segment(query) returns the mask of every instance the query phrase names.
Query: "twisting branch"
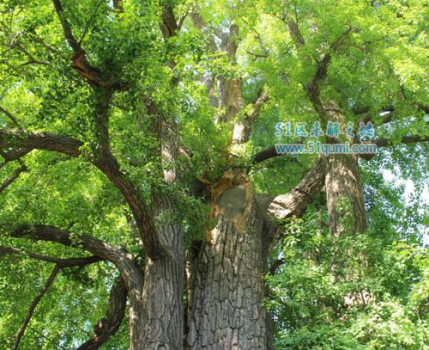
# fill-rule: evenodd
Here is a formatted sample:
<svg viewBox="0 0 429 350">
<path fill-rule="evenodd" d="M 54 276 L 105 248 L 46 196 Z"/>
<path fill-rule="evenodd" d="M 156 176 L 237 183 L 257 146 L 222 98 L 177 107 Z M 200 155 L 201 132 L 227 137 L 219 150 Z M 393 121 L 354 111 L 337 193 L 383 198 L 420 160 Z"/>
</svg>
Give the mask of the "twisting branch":
<svg viewBox="0 0 429 350">
<path fill-rule="evenodd" d="M 99 321 L 97 323 L 94 328 L 95 335 L 75 350 L 97 350 L 111 338 L 116 333 L 120 326 L 125 313 L 127 297 L 127 289 L 121 278 L 117 278 L 110 291 L 108 302 L 108 308 L 104 317 Z"/>
<path fill-rule="evenodd" d="M 134 184 L 120 171 L 119 165 L 113 156 L 109 156 L 101 161 L 97 161 L 96 166 L 106 174 L 109 179 L 121 192 L 129 205 L 137 224 L 147 255 L 153 259 L 157 259 L 165 253 L 164 249 L 157 234 L 150 210 L 144 200 L 142 195 L 139 190 L 135 188 Z"/>
<path fill-rule="evenodd" d="M 27 327 L 32 317 L 37 306 L 49 288 L 53 283 L 59 272 L 61 268 L 60 266 L 56 265 L 50 275 L 43 288 L 33 301 L 22 325 L 17 335 L 17 337 L 12 350 L 17 350 L 26 330 Z"/>
<path fill-rule="evenodd" d="M 141 192 L 121 170 L 118 162 L 111 152 L 110 148 L 109 133 L 109 104 L 111 96 L 111 91 L 103 91 L 98 98 L 97 112 L 95 118 L 95 135 L 98 142 L 98 147 L 94 151 L 94 158 L 93 162 L 109 179 L 122 194 L 130 207 L 137 224 L 147 255 L 154 259 L 166 254 L 156 230 L 149 207 L 146 203 Z"/>
<path fill-rule="evenodd" d="M 64 13 L 64 9 L 60 0 L 52 0 L 63 30 L 64 36 L 72 49 L 74 53 L 72 57 L 73 67 L 83 78 L 91 84 L 95 86 L 104 87 L 110 88 L 117 87 L 116 84 L 104 80 L 100 71 L 92 66 L 87 60 L 85 50 L 81 47 L 80 43 L 76 40 L 72 32 L 70 24 L 66 18 Z"/>
<path fill-rule="evenodd" d="M 325 117 L 326 112 L 325 112 L 323 104 L 320 98 L 320 82 L 325 80 L 332 57 L 332 53 L 336 51 L 343 43 L 351 32 L 355 29 L 349 28 L 334 42 L 330 46 L 329 52 L 326 54 L 318 64 L 316 72 L 311 82 L 307 84 L 306 88 L 309 98 L 313 105 L 316 111 L 321 117 Z"/>
<path fill-rule="evenodd" d="M 34 240 L 54 242 L 71 247 L 76 247 L 84 249 L 90 252 L 100 258 L 112 262 L 119 270 L 127 286 L 131 293 L 140 293 L 143 281 L 143 277 L 140 269 L 129 254 L 110 245 L 94 237 L 67 231 L 53 226 L 43 225 L 22 225 L 12 233 L 12 237 L 33 239 Z"/>
</svg>

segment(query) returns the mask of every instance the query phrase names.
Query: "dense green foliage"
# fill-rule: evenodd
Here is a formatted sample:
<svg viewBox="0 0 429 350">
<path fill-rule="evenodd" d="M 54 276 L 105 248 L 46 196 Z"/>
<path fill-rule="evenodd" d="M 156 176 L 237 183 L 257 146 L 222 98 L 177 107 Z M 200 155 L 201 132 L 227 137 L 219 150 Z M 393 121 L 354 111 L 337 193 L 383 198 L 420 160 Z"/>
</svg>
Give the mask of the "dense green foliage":
<svg viewBox="0 0 429 350">
<path fill-rule="evenodd" d="M 193 179 L 202 177 L 213 183 L 231 166 L 248 167 L 257 191 L 277 195 L 290 191 L 314 163 L 316 156 L 272 159 L 259 165 L 251 165 L 250 156 L 276 142 L 274 125 L 279 121 L 312 123 L 319 119 L 305 89 L 317 70 L 323 56 L 328 53 L 333 55 L 321 92 L 322 99 L 335 102 L 356 127 L 363 116 L 354 110 L 364 106 L 376 125 L 376 137 L 388 137 L 390 146 L 368 163 L 361 162 L 369 227 L 366 233 L 339 238 L 329 236 L 324 194 L 319 196 L 302 219 L 290 221 L 281 229 L 284 235 L 271 256 L 271 262 L 281 258 L 285 261 L 274 275 L 267 276 L 270 293 L 266 300 L 276 323 L 276 349 L 409 349 L 429 350 L 429 252 L 422 245 L 429 226 L 428 202 L 420 194 L 428 195 L 428 144 L 399 146 L 403 135 L 429 136 L 428 117 L 420 106 L 429 104 L 429 6 L 425 0 L 283 0 L 212 1 L 166 0 L 184 22 L 179 35 L 164 42 L 159 27 L 163 1 L 123 0 L 123 12 L 113 8 L 113 1 L 87 0 L 63 0 L 66 15 L 91 64 L 107 74 L 106 78 L 127 83 L 127 89 L 115 93 L 110 108 L 110 134 L 112 150 L 125 174 L 142 189 L 150 202 L 149 188 L 164 186 L 159 173 L 160 161 L 150 116 L 141 94 L 146 91 L 163 115 L 174 116 L 179 126 L 181 146 L 193 157 L 179 155 L 180 167 L 185 170 L 181 184 L 174 188 L 185 224 L 187 250 L 193 240 L 201 239 L 210 225 L 207 206 L 189 194 Z M 83 141 L 83 156 L 77 158 L 34 150 L 21 159 L 27 169 L 0 196 L 0 246 L 17 247 L 24 253 L 0 255 L 0 343 L 10 347 L 34 297 L 38 294 L 52 270 L 52 264 L 28 258 L 25 251 L 64 258 L 85 256 L 85 252 L 48 243 L 12 238 L 9 234 L 21 223 L 42 223 L 70 229 L 97 237 L 129 251 L 138 262 L 143 258 L 142 244 L 133 230 L 130 210 L 119 193 L 90 161 L 95 144 L 93 115 L 97 107 L 94 90 L 70 66 L 73 53 L 63 35 L 60 22 L 50 0 L 3 0 L 0 4 L 0 105 L 0 124 L 2 130 L 21 130 L 67 135 Z M 84 342 L 106 310 L 109 290 L 117 273 L 113 265 L 103 262 L 88 267 L 63 269 L 36 311 L 19 349 L 71 349 Z M 226 112 L 212 106 L 203 79 L 211 75 L 243 80 L 244 109 L 232 121 L 212 123 Z M 251 110 L 260 91 L 267 91 L 270 99 L 255 122 L 249 143 L 230 149 L 231 126 Z M 220 38 L 215 33 L 227 33 L 232 22 L 239 28 L 237 62 L 223 51 L 212 49 L 212 40 L 219 45 Z M 128 326 L 126 321 L 104 349 L 128 349 Z M 286 24 L 291 17 L 298 23 L 306 43 L 302 49 L 297 48 Z M 10 177 L 23 163 L 10 161 L 1 167 L 0 184 Z M 208 26 L 201 31 L 185 13 L 199 12 Z M 394 183 L 404 179 L 413 181 L 415 192 L 404 194 L 404 186 Z M 393 113 L 393 121 L 385 125 L 380 111 Z M 394 173 L 393 182 L 382 178 L 387 169 Z M 337 49 L 331 49 L 344 35 L 348 39 Z M 233 163 L 227 164 L 224 154 L 233 152 Z M 292 143 L 304 140 L 292 137 L 281 141 Z"/>
<path fill-rule="evenodd" d="M 321 229 L 304 227 L 299 222 L 290 227 L 291 232 L 285 240 L 283 247 L 285 263 L 277 274 L 269 279 L 272 295 L 268 302 L 273 311 L 278 322 L 278 348 L 283 349 L 426 349 L 428 344 L 428 307 L 429 295 L 428 272 L 429 256 L 427 250 L 405 241 L 396 241 L 388 244 L 375 235 L 333 240 Z"/>
</svg>

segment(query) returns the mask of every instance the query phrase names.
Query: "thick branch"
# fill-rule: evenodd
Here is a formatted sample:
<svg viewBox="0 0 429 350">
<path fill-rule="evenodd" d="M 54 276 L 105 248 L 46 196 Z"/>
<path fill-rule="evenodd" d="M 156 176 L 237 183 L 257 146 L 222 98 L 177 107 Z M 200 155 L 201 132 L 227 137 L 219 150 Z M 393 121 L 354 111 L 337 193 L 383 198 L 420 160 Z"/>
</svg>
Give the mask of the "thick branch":
<svg viewBox="0 0 429 350">
<path fill-rule="evenodd" d="M 69 267 L 73 267 L 84 266 L 104 260 L 99 257 L 95 256 L 80 258 L 66 258 L 64 259 L 55 257 L 47 256 L 29 252 L 26 252 L 16 248 L 0 246 L 0 257 L 6 254 L 23 255 L 27 256 L 32 259 L 53 263 L 57 265 L 62 268 Z"/>
<path fill-rule="evenodd" d="M 97 323 L 94 328 L 95 335 L 75 350 L 97 350 L 111 338 L 116 333 L 120 326 L 124 316 L 125 312 L 127 297 L 127 289 L 121 278 L 118 278 L 115 282 L 110 291 L 108 302 L 108 308 L 104 317 L 99 321 Z"/>
<path fill-rule="evenodd" d="M 149 208 L 145 202 L 140 192 L 128 178 L 122 173 L 116 160 L 112 155 L 107 158 L 103 158 L 101 161 L 97 161 L 96 166 L 104 172 L 112 183 L 118 188 L 125 198 L 132 212 L 137 224 L 147 255 L 154 259 L 158 258 L 165 253 L 156 231 L 156 229 Z"/>
<path fill-rule="evenodd" d="M 322 60 L 318 65 L 316 72 L 312 80 L 306 87 L 309 97 L 315 109 L 319 114 L 319 115 L 324 116 L 325 112 L 324 113 L 323 105 L 320 99 L 320 88 L 319 83 L 327 77 L 328 67 L 331 61 L 331 54 L 329 53 L 324 56 Z"/>
<path fill-rule="evenodd" d="M 286 25 L 287 25 L 290 34 L 294 42 L 297 49 L 297 50 L 304 46 L 305 42 L 298 25 L 297 22 L 293 21 L 294 20 L 289 20 Z"/>
<path fill-rule="evenodd" d="M 94 163 L 109 179 L 124 196 L 134 215 L 148 255 L 155 258 L 164 252 L 156 234 L 156 230 L 148 208 L 140 192 L 128 178 L 121 171 L 118 163 L 111 153 L 108 144 L 108 121 L 105 116 L 98 116 L 96 120 L 96 127 L 98 130 L 98 138 L 100 142 L 101 149 L 95 156 Z M 61 153 L 76 157 L 81 154 L 80 147 L 84 144 L 80 141 L 66 136 L 46 133 L 32 133 L 0 130 L 0 150 L 6 153 L 12 151 L 14 156 L 6 156 L 7 160 L 15 159 L 35 149 L 52 151 Z M 15 151 L 16 147 L 19 151 Z"/>
<path fill-rule="evenodd" d="M 289 160 L 296 163 L 300 162 L 296 159 L 296 158 L 291 155 L 288 155 L 277 153 L 276 147 L 273 146 L 259 152 L 255 154 L 252 158 L 253 165 L 254 164 L 258 164 L 272 158 L 280 156 L 284 157 L 288 157 Z"/>
<path fill-rule="evenodd" d="M 47 133 L 30 133 L 22 131 L 14 131 L 0 130 L 0 150 L 7 152 L 12 151 L 19 154 L 25 154 L 32 150 L 36 149 L 52 151 L 61 153 L 76 157 L 82 153 L 79 149 L 83 144 L 82 142 L 66 136 Z"/>
<path fill-rule="evenodd" d="M 269 216 L 273 217 L 279 220 L 284 220 L 292 217 L 293 216 L 299 217 L 303 215 L 307 207 L 321 190 L 324 184 L 325 170 L 325 162 L 322 156 L 320 157 L 315 165 L 306 175 L 296 187 L 292 189 L 289 193 L 275 197 L 269 206 L 267 211 Z"/>
<path fill-rule="evenodd" d="M 408 144 L 422 142 L 429 142 L 429 136 L 410 135 L 408 136 L 403 136 L 400 141 L 400 143 L 404 144 Z M 378 145 L 376 146 L 380 147 L 385 147 L 392 146 L 394 145 L 394 141 L 386 138 L 380 138 L 375 140 L 366 142 L 366 143 Z"/>
<path fill-rule="evenodd" d="M 40 293 L 36 297 L 33 301 L 31 305 L 27 315 L 17 335 L 17 337 L 12 350 L 17 350 L 28 325 L 31 319 L 38 304 L 41 300 L 49 288 L 53 283 L 59 272 L 61 268 L 57 264 L 53 270 L 51 274 Z"/>
<path fill-rule="evenodd" d="M 384 116 L 380 124 L 386 124 L 392 122 L 397 116 L 397 110 L 392 106 L 387 106 L 383 108 L 377 114 Z M 360 115 L 364 114 L 363 118 L 359 121 L 364 123 L 373 122 L 373 115 L 369 112 L 371 112 L 371 108 L 366 106 L 367 107 L 357 107 L 352 110 L 355 115 Z M 413 105 L 417 110 L 421 111 L 429 115 L 429 106 L 417 103 Z"/>
<path fill-rule="evenodd" d="M 175 18 L 174 13 L 172 7 L 168 5 L 164 5 L 163 7 L 162 20 L 161 30 L 164 38 L 166 40 L 172 37 L 176 36 L 176 35 L 180 28 Z"/>
<path fill-rule="evenodd" d="M 125 281 L 128 289 L 132 292 L 140 293 L 142 286 L 142 274 L 139 268 L 133 261 L 131 256 L 121 250 L 117 249 L 102 241 L 94 237 L 75 233 L 60 229 L 54 226 L 42 225 L 22 225 L 13 232 L 12 236 L 44 241 L 54 242 L 71 247 L 78 247 L 88 251 L 100 258 L 111 262 L 117 267 Z"/>
<path fill-rule="evenodd" d="M 403 136 L 400 141 L 401 144 L 410 144 L 422 142 L 429 142 L 429 136 L 409 135 L 411 136 Z M 396 145 L 394 140 L 393 140 L 386 138 L 379 138 L 379 139 L 368 141 L 362 142 L 365 144 L 374 144 L 378 146 L 376 147 L 392 147 Z M 373 159 L 375 156 L 375 154 L 360 154 L 359 156 L 363 159 L 368 161 Z"/>
<path fill-rule="evenodd" d="M 138 227 L 147 254 L 152 258 L 156 258 L 165 253 L 159 240 L 153 220 L 149 208 L 145 202 L 141 192 L 121 170 L 118 162 L 111 152 L 110 148 L 109 133 L 109 105 L 111 94 L 108 90 L 107 92 L 99 92 L 97 108 L 95 119 L 95 135 L 98 142 L 98 146 L 94 151 L 95 158 L 93 162 L 109 179 L 122 194 L 130 207 Z"/>
<path fill-rule="evenodd" d="M 371 111 L 371 107 L 367 106 L 360 106 L 352 109 L 353 113 L 357 115 L 366 114 L 370 112 Z M 425 105 L 421 103 L 414 103 L 413 106 L 414 107 L 418 110 L 425 112 L 425 113 L 429 114 L 429 106 Z M 391 105 L 387 105 L 380 109 L 381 112 L 385 111 L 388 112 L 395 112 L 395 108 Z"/>
</svg>

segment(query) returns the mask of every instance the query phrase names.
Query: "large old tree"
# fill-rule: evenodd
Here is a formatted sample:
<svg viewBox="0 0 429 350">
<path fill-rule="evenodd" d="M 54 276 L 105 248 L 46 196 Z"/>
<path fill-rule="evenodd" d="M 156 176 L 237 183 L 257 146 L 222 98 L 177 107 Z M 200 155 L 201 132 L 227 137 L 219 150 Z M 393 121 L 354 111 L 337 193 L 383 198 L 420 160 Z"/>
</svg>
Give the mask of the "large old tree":
<svg viewBox="0 0 429 350">
<path fill-rule="evenodd" d="M 351 143 L 373 143 L 390 151 L 404 144 L 415 144 L 415 152 L 427 152 L 429 99 L 428 94 L 429 44 L 427 30 L 429 10 L 424 1 L 313 1 L 251 0 L 247 1 L 29 0 L 23 1 L 5 0 L 0 5 L 1 86 L 0 119 L 1 182 L 0 187 L 0 265 L 2 289 L 0 293 L 0 343 L 11 349 L 126 349 L 129 345 L 134 350 L 177 349 L 238 349 L 249 350 L 272 349 L 275 323 L 263 302 L 269 293 L 264 278 L 284 262 L 273 258 L 273 249 L 286 233 L 289 222 L 304 215 L 309 205 L 318 206 L 334 238 L 365 234 L 368 225 L 360 167 L 382 162 L 381 155 L 277 155 L 274 143 L 304 143 L 304 137 L 275 138 L 275 126 L 278 121 L 307 122 L 319 121 L 325 129 L 329 121 L 339 122 L 342 130 L 352 121 L 357 137 L 347 140 Z M 359 121 L 376 125 L 376 137 L 370 141 L 357 135 Z M 320 142 L 333 144 L 347 141 L 342 137 L 321 137 Z M 334 271 L 342 264 L 332 262 Z M 338 273 L 337 279 L 349 278 Z"/>
</svg>

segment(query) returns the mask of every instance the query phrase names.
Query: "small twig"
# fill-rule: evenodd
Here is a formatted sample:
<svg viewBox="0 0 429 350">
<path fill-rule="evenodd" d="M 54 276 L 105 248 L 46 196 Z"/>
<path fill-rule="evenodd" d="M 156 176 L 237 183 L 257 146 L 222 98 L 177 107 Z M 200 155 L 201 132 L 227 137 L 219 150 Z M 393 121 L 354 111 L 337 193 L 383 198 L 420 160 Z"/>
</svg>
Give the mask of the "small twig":
<svg viewBox="0 0 429 350">
<path fill-rule="evenodd" d="M 26 166 L 24 165 L 19 168 L 15 170 L 13 174 L 2 183 L 0 185 L 0 194 L 5 190 L 18 178 L 21 173 L 27 170 Z"/>
<path fill-rule="evenodd" d="M 32 317 L 37 306 L 49 288 L 53 283 L 58 274 L 61 269 L 62 268 L 56 265 L 50 275 L 43 288 L 33 301 L 31 305 L 27 315 L 17 335 L 17 337 L 12 350 L 18 350 L 19 345 L 23 337 L 27 327 Z"/>
<path fill-rule="evenodd" d="M 13 124 L 19 128 L 21 128 L 20 124 L 19 123 L 17 118 L 9 111 L 0 105 L 0 111 L 4 114 L 11 120 Z"/>
<path fill-rule="evenodd" d="M 86 35 L 88 31 L 90 26 L 91 26 L 98 11 L 101 5 L 104 0 L 100 0 L 97 5 L 93 13 L 88 21 L 87 25 L 86 25 L 82 35 L 79 41 L 78 42 L 80 46 L 82 42 Z"/>
</svg>

